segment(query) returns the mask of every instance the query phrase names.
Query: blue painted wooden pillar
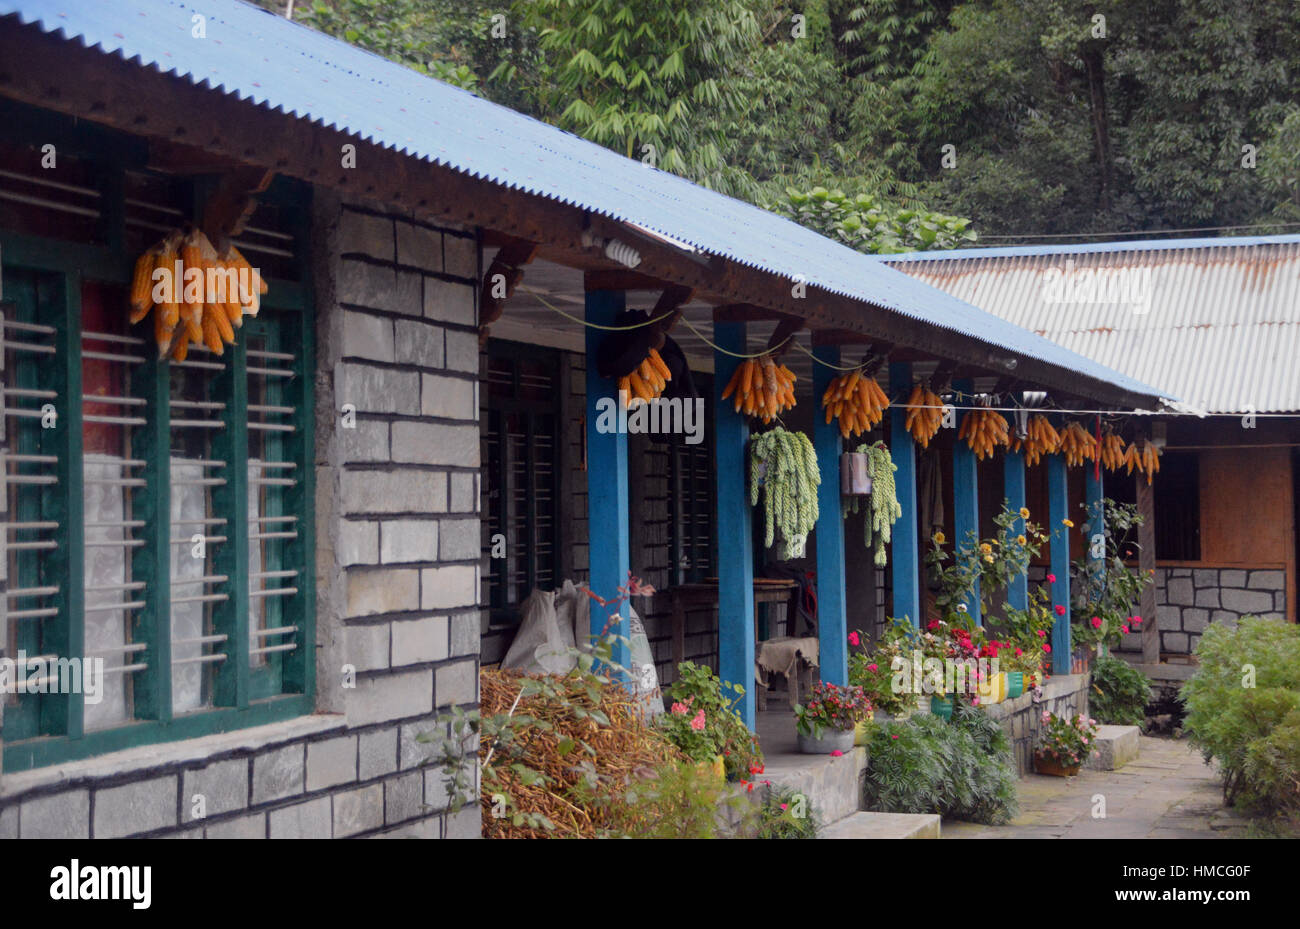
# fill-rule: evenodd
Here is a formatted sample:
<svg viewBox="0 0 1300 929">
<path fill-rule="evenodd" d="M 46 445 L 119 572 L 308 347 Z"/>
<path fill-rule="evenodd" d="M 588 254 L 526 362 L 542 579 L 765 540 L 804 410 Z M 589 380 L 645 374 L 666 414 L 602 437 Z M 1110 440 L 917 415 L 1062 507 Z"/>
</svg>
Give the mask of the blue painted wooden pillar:
<svg viewBox="0 0 1300 929">
<path fill-rule="evenodd" d="M 609 414 L 596 405 L 601 401 L 617 397 L 617 387 L 614 382 L 599 376 L 596 361 L 599 345 L 609 333 L 588 327 L 586 331 L 586 415 L 590 588 L 592 592 L 609 600 L 619 596 L 617 588 L 627 583 L 630 563 L 627 436 L 625 431 L 609 427 Z M 623 291 L 588 291 L 585 296 L 585 314 L 588 321 L 604 325 L 612 325 L 616 315 L 626 307 Z M 618 619 L 605 630 L 614 611 L 593 602 L 590 615 L 591 634 L 598 637 L 603 631 L 629 637 L 629 603 L 625 600 L 618 606 Z M 612 661 L 630 671 L 630 650 L 624 642 L 614 647 Z"/>
<path fill-rule="evenodd" d="M 844 522 L 842 515 L 840 493 L 840 471 L 841 435 L 837 420 L 826 424 L 824 415 L 814 415 L 814 443 L 821 480 L 818 491 L 819 516 L 816 528 L 816 561 L 818 624 L 821 679 L 842 686 L 848 684 Z M 813 397 L 820 398 L 837 372 L 825 365 L 813 364 Z M 840 353 L 838 346 L 819 346 L 814 349 L 814 357 L 833 365 L 839 365 Z"/>
<path fill-rule="evenodd" d="M 719 678 L 744 687 L 744 695 L 736 707 L 746 725 L 753 729 L 755 725 L 755 648 L 751 511 L 747 488 L 749 427 L 744 416 L 734 411 L 734 401 L 721 399 L 721 394 L 741 360 L 715 350 L 714 397 L 717 528 L 718 536 L 719 618 Z M 714 342 L 723 349 L 738 353 L 746 352 L 746 325 L 742 323 L 714 323 Z"/>
<path fill-rule="evenodd" d="M 1026 466 L 1023 452 L 1012 451 L 1008 448 L 1005 452 L 1004 461 L 1004 495 L 1011 510 L 1017 511 L 1026 506 Z M 1012 578 L 1007 587 L 1007 601 L 1012 608 L 1023 610 L 1028 607 L 1028 577 L 1026 572 Z M 1025 531 L 1025 520 L 1017 516 L 1012 528 L 1014 535 L 1023 535 Z M 1009 415 L 1012 430 L 1014 431 L 1014 415 Z"/>
<path fill-rule="evenodd" d="M 1086 464 L 1085 493 L 1086 508 L 1088 515 L 1088 529 L 1086 539 L 1088 550 L 1087 556 L 1092 575 L 1104 571 L 1105 546 L 1104 477 L 1094 463 Z"/>
<path fill-rule="evenodd" d="M 898 405 L 890 408 L 890 449 L 893 462 L 897 468 L 895 476 L 897 498 L 902 512 L 893 527 L 891 548 L 892 564 L 893 610 L 894 618 L 909 617 L 913 625 L 918 627 L 923 619 L 919 570 L 921 553 L 918 527 L 916 454 L 914 440 L 905 427 L 907 410 Z M 909 363 L 892 363 L 889 367 L 890 396 L 898 403 L 905 403 L 912 388 L 912 369 Z"/>
<path fill-rule="evenodd" d="M 1062 522 L 1068 518 L 1068 487 L 1066 463 L 1063 454 L 1057 453 L 1046 458 L 1049 504 L 1050 559 L 1051 573 L 1057 578 L 1051 585 L 1051 598 L 1054 612 L 1060 612 L 1058 608 L 1064 607 L 1064 615 L 1057 615 L 1051 637 L 1053 674 L 1068 674 L 1071 668 L 1070 599 L 1069 561 L 1069 529 Z"/>
<path fill-rule="evenodd" d="M 979 532 L 978 476 L 976 456 L 965 440 L 955 438 L 953 455 L 954 491 L 954 549 L 959 556 L 966 555 L 978 545 Z M 980 595 L 978 578 L 971 593 L 965 602 L 968 611 L 977 625 L 981 624 Z M 959 395 L 957 406 L 970 405 L 973 383 L 968 380 L 956 380 L 952 385 Z M 969 410 L 961 414 L 963 419 L 971 414 Z"/>
</svg>

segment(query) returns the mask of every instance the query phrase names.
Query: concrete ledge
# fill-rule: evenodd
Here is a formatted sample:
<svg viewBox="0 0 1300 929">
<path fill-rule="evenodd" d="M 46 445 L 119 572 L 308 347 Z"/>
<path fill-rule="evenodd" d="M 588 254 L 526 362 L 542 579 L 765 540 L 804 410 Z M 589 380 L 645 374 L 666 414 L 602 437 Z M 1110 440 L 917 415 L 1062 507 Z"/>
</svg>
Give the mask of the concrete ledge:
<svg viewBox="0 0 1300 929">
<path fill-rule="evenodd" d="M 867 764 L 866 749 L 857 747 L 837 758 L 827 755 L 785 755 L 765 756 L 765 771 L 758 779 L 771 781 L 774 787 L 783 787 L 805 795 L 822 823 L 831 823 L 849 816 L 860 809 L 862 792 L 861 782 Z"/>
<path fill-rule="evenodd" d="M 344 733 L 347 724 L 341 715 L 316 714 L 244 729 L 125 749 L 91 758 L 22 771 L 5 773 L 0 784 L 0 800 L 6 803 L 33 792 L 52 788 L 63 789 L 73 785 L 109 780 L 127 782 L 149 776 L 153 772 L 176 766 L 201 764 L 242 753 L 259 751 L 332 733 Z"/>
<path fill-rule="evenodd" d="M 857 812 L 824 828 L 820 837 L 826 839 L 939 839 L 941 831 L 941 817 L 936 814 L 911 814 L 868 812 Z"/>
<path fill-rule="evenodd" d="M 1134 726 L 1101 725 L 1095 743 L 1095 750 L 1086 762 L 1086 767 L 1095 770 L 1115 770 L 1138 758 L 1140 727 Z"/>
</svg>

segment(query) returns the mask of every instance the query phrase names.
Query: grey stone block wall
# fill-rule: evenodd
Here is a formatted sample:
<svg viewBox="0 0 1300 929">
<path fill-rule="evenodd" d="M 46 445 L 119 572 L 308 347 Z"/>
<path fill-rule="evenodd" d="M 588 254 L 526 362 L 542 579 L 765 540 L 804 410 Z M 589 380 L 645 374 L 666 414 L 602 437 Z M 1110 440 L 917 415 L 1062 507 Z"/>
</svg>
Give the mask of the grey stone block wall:
<svg viewBox="0 0 1300 929">
<path fill-rule="evenodd" d="M 1245 615 L 1278 618 L 1285 617 L 1287 593 L 1284 570 L 1272 568 L 1227 568 L 1157 567 L 1155 576 L 1156 592 L 1156 617 L 1162 655 L 1186 655 L 1192 653 L 1205 630 L 1213 623 L 1224 623 L 1234 626 Z M 1120 650 L 1141 651 L 1140 637 L 1136 634 L 1125 637 Z"/>
<path fill-rule="evenodd" d="M 370 836 L 477 837 L 479 806 L 451 811 L 441 775 L 417 736 L 437 729 L 440 712 L 478 706 L 479 468 L 477 309 L 480 250 L 472 232 L 437 227 L 371 204 L 345 203 L 319 189 L 313 203 L 312 251 L 316 308 L 317 714 L 260 727 L 126 751 L 5 777 L 0 783 L 0 837 L 365 837 Z"/>
</svg>

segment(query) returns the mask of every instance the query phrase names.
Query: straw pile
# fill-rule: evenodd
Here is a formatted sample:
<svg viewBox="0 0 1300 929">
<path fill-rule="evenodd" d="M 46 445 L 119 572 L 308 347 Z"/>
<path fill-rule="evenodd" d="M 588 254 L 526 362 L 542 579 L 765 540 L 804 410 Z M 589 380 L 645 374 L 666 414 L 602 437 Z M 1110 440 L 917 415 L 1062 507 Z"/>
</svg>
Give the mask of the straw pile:
<svg viewBox="0 0 1300 929">
<path fill-rule="evenodd" d="M 513 825 L 511 817 L 493 817 L 491 791 L 485 786 L 481 800 L 483 835 L 487 838 L 595 837 L 607 823 L 606 804 L 626 785 L 665 763 L 683 760 L 684 756 L 658 732 L 640 723 L 633 698 L 615 683 L 598 689 L 599 701 L 593 701 L 585 683 L 575 678 L 551 678 L 564 691 L 565 699 L 546 699 L 530 696 L 521 699 L 513 714 L 549 722 L 551 729 L 532 725 L 516 730 L 522 742 L 508 752 L 499 745 L 490 761 L 497 778 L 520 810 L 544 815 L 556 826 L 552 831 Z M 508 713 L 521 689 L 522 672 L 484 669 L 480 675 L 482 717 Z M 516 760 L 547 776 L 547 784 L 524 785 L 509 765 Z M 584 772 L 578 765 L 589 765 L 599 777 L 594 797 L 583 786 Z M 609 720 L 609 727 L 575 714 L 574 707 L 602 711 Z M 594 755 L 578 747 L 563 755 L 558 744 L 567 738 L 592 747 Z M 485 761 L 490 745 L 480 744 L 480 761 Z"/>
</svg>

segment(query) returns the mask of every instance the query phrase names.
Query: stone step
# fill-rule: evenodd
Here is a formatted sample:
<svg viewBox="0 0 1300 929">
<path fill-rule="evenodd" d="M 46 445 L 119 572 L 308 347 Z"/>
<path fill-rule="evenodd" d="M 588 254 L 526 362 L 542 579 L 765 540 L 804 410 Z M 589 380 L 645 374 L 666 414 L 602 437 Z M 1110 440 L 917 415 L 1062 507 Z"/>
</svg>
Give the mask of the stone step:
<svg viewBox="0 0 1300 929">
<path fill-rule="evenodd" d="M 868 812 L 860 811 L 830 824 L 821 831 L 820 837 L 826 839 L 940 839 L 941 820 L 938 814 L 911 814 Z"/>
<path fill-rule="evenodd" d="M 1138 758 L 1140 729 L 1136 726 L 1101 725 L 1095 743 L 1095 750 L 1086 762 L 1086 767 L 1096 770 L 1115 770 Z"/>
</svg>

